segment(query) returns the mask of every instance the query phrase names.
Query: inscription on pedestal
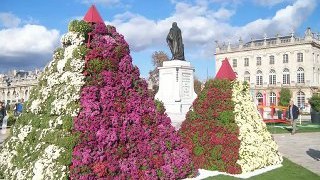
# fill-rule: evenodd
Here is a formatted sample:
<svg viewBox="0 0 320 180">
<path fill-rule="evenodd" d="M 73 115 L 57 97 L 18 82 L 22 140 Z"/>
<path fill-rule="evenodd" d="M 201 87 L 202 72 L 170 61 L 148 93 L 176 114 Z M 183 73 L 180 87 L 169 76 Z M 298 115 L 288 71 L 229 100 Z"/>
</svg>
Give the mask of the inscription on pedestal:
<svg viewBox="0 0 320 180">
<path fill-rule="evenodd" d="M 191 82 L 190 84 L 191 80 L 191 74 L 187 73 L 182 73 L 182 97 L 189 98 L 191 95 Z"/>
</svg>

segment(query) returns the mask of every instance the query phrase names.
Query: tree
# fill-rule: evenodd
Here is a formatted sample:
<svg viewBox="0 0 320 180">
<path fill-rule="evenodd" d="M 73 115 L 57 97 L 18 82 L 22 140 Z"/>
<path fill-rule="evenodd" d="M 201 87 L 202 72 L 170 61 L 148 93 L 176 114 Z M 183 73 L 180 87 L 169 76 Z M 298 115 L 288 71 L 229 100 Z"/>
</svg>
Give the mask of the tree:
<svg viewBox="0 0 320 180">
<path fill-rule="evenodd" d="M 149 77 L 148 79 L 152 86 L 151 86 L 154 93 L 156 93 L 158 91 L 159 83 L 159 72 L 158 67 L 160 67 L 162 66 L 164 61 L 168 61 L 169 59 L 168 55 L 165 52 L 161 51 L 155 51 L 152 55 L 152 63 L 154 67 L 154 69 L 149 72 Z"/>
<path fill-rule="evenodd" d="M 196 77 L 194 77 L 194 90 L 197 95 L 199 95 L 200 91 L 201 93 L 202 87 L 202 82 Z"/>
<path fill-rule="evenodd" d="M 285 88 L 281 88 L 279 95 L 280 95 L 279 105 L 282 106 L 288 106 L 290 102 L 292 94 L 290 90 L 291 89 Z"/>
<path fill-rule="evenodd" d="M 320 112 L 320 94 L 316 93 L 315 94 L 314 93 L 310 99 L 309 98 L 309 102 L 310 104 L 312 109 L 316 112 Z"/>
</svg>

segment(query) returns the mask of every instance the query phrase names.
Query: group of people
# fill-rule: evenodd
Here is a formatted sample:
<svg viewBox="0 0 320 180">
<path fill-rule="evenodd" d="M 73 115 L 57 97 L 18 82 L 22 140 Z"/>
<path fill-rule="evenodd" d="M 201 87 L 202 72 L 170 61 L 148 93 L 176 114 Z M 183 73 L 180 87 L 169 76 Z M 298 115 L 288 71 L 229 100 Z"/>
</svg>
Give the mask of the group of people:
<svg viewBox="0 0 320 180">
<path fill-rule="evenodd" d="M 0 102 L 0 128 L 1 126 L 2 125 L 4 120 L 8 120 L 8 113 L 10 110 L 11 109 L 9 104 L 8 102 L 5 106 L 5 103 L 1 101 Z M 14 116 L 16 117 L 20 116 L 23 110 L 23 98 L 22 100 L 15 104 L 13 111 L 14 109 Z"/>
</svg>

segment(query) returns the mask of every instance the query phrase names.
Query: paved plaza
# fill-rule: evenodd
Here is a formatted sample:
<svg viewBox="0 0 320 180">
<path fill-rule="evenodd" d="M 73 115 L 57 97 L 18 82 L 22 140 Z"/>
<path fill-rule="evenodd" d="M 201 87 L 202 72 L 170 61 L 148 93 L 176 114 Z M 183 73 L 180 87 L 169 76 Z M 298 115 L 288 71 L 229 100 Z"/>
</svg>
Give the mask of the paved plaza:
<svg viewBox="0 0 320 180">
<path fill-rule="evenodd" d="M 282 134 L 274 134 L 273 136 L 275 140 L 279 146 L 279 150 L 283 156 L 287 158 L 295 163 L 300 165 L 306 168 L 319 175 L 320 175 L 320 132 L 306 133 L 301 133 L 297 132 L 299 133 L 292 135 L 290 133 Z"/>
</svg>

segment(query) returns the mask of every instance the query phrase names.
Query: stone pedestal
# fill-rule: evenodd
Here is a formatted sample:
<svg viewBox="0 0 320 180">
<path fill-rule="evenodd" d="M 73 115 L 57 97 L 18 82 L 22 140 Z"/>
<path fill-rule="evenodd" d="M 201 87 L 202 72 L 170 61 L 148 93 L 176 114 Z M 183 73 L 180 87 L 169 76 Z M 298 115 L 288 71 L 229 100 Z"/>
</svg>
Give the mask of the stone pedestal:
<svg viewBox="0 0 320 180">
<path fill-rule="evenodd" d="M 171 119 L 173 126 L 177 129 L 179 129 L 181 124 L 185 119 L 185 116 L 197 95 L 194 91 L 194 69 L 191 65 L 190 62 L 178 60 L 167 61 L 163 62 L 163 66 L 158 68 L 159 70 L 159 89 L 155 97 L 157 99 L 163 102 L 166 109 L 166 112 Z"/>
</svg>

